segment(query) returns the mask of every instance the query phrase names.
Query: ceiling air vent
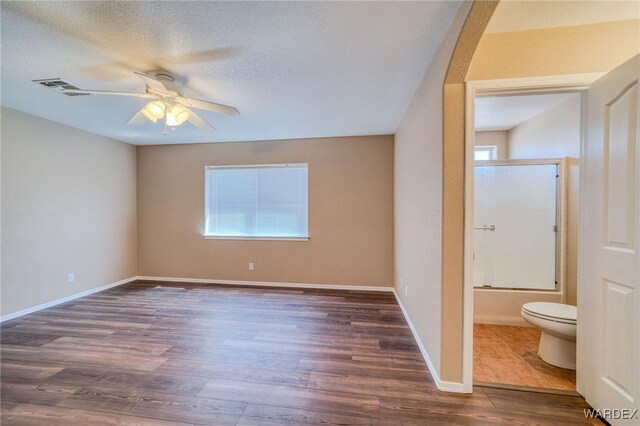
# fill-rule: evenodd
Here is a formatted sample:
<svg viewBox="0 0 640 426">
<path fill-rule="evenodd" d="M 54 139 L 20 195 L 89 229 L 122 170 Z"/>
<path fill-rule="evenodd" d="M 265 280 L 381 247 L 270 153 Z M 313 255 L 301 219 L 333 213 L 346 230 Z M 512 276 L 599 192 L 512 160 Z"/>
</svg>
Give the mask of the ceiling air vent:
<svg viewBox="0 0 640 426">
<path fill-rule="evenodd" d="M 63 93 L 63 90 L 74 89 L 79 91 L 79 88 L 69 83 L 58 78 L 51 79 L 33 80 L 33 82 L 37 83 L 45 87 L 56 91 L 64 94 L 68 96 L 83 96 L 89 94 L 81 93 Z"/>
</svg>

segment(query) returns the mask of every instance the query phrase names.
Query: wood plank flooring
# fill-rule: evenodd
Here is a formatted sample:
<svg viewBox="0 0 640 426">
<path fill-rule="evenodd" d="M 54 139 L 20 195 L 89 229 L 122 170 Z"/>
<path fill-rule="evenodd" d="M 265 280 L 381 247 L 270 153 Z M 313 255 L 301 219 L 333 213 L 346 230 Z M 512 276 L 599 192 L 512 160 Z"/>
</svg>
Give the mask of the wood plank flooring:
<svg viewBox="0 0 640 426">
<path fill-rule="evenodd" d="M 584 419 L 583 410 L 588 405 L 579 397 L 477 387 L 472 396 L 438 392 L 393 295 L 386 293 L 299 289 L 287 289 L 136 282 L 79 299 L 4 323 L 1 328 L 1 424 L 6 425 L 163 425 L 167 424 L 212 425 L 283 425 L 326 424 L 371 425 L 508 425 L 566 425 L 595 424 Z"/>
</svg>

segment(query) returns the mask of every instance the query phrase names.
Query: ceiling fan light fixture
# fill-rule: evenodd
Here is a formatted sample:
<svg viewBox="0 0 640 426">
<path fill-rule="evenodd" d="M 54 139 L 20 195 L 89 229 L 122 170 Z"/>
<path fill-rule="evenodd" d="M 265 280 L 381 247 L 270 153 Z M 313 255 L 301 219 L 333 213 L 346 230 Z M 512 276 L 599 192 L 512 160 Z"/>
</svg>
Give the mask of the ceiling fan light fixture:
<svg viewBox="0 0 640 426">
<path fill-rule="evenodd" d="M 124 96 L 142 98 L 152 100 L 139 110 L 126 122 L 130 125 L 138 125 L 144 123 L 146 119 L 154 123 L 161 119 L 165 129 L 169 127 L 173 129 L 187 121 L 200 130 L 208 132 L 216 130 L 213 126 L 191 109 L 207 111 L 230 116 L 239 114 L 238 110 L 234 107 L 209 101 L 190 98 L 183 96 L 180 86 L 174 77 L 163 72 L 155 72 L 154 76 L 135 71 L 136 76 L 143 80 L 147 90 L 143 93 L 80 89 L 59 79 L 37 80 L 39 82 L 60 83 L 63 94 L 70 96 L 89 95 Z"/>
<path fill-rule="evenodd" d="M 151 121 L 155 123 L 157 120 L 165 118 L 165 111 L 166 107 L 164 103 L 160 101 L 152 101 L 147 104 L 142 110 L 143 114 Z"/>
<path fill-rule="evenodd" d="M 174 127 L 180 125 L 189 119 L 189 111 L 183 106 L 179 104 L 174 104 L 167 107 L 166 118 L 166 125 L 170 127 Z"/>
</svg>

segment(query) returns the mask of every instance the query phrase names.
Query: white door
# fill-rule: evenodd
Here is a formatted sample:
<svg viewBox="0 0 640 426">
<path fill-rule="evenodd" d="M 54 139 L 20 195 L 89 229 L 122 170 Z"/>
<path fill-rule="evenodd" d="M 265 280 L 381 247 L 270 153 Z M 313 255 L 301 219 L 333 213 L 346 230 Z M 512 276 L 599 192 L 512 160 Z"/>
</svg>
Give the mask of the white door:
<svg viewBox="0 0 640 426">
<path fill-rule="evenodd" d="M 580 260 L 578 306 L 578 390 L 593 407 L 602 410 L 606 418 L 612 424 L 640 425 L 640 412 L 635 413 L 635 418 L 623 420 L 640 407 L 640 254 L 640 152 L 638 130 L 640 108 L 639 101 L 640 54 L 592 84 L 587 95 L 586 137 L 582 152 L 582 176 L 580 236 Z"/>
</svg>

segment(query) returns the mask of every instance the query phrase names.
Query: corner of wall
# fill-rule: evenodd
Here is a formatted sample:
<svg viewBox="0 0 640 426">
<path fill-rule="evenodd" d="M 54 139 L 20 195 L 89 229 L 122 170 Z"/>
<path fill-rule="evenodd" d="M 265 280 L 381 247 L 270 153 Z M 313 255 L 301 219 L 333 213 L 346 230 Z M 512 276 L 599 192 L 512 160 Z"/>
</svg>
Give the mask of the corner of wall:
<svg viewBox="0 0 640 426">
<path fill-rule="evenodd" d="M 449 343 L 443 331 L 450 331 L 443 322 L 453 318 L 461 322 L 461 312 L 447 316 L 442 312 L 450 294 L 443 292 L 443 282 L 447 279 L 441 274 L 446 253 L 442 250 L 442 225 L 449 219 L 441 209 L 443 192 L 447 192 L 449 183 L 442 181 L 443 166 L 448 167 L 449 163 L 441 161 L 440 152 L 443 146 L 443 111 L 443 93 L 447 70 L 451 70 L 452 55 L 465 21 L 473 6 L 473 2 L 463 2 L 423 79 L 396 133 L 395 154 L 395 222 L 396 226 L 395 281 L 394 287 L 397 299 L 439 389 L 454 392 L 463 392 L 461 381 L 449 380 L 442 373 L 443 363 L 453 364 L 442 356 L 450 356 Z M 412 192 L 411 182 L 421 182 L 419 191 L 424 194 L 424 200 L 403 194 Z M 407 297 L 397 281 L 402 279 L 409 280 L 411 297 Z M 455 89 L 464 95 L 464 83 Z"/>
<path fill-rule="evenodd" d="M 442 247 L 442 272 L 441 357 L 442 361 L 440 373 L 442 380 L 462 386 L 463 378 L 463 332 L 464 312 L 463 308 L 464 272 L 464 172 L 465 150 L 465 82 L 470 65 L 478 45 L 488 23 L 499 2 L 492 0 L 473 2 L 468 11 L 458 22 L 457 32 L 459 36 L 450 56 L 450 61 L 443 87 L 443 115 L 442 119 L 443 135 Z"/>
<path fill-rule="evenodd" d="M 139 168 L 140 170 L 139 162 L 141 146 L 137 145 L 133 145 L 135 152 L 135 272 L 136 276 L 142 275 L 140 268 L 140 235 L 139 216 L 140 218 L 139 210 L 140 206 L 139 197 Z"/>
<path fill-rule="evenodd" d="M 128 144 L 12 109 L 2 108 L 2 117 L 9 113 L 11 119 L 3 121 L 2 132 L 2 198 L 2 314 L 6 316 L 37 310 L 61 300 L 65 300 L 130 279 L 137 274 L 136 169 L 135 148 Z M 44 204 L 48 209 L 33 208 Z"/>
</svg>

